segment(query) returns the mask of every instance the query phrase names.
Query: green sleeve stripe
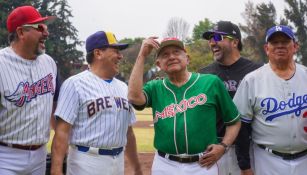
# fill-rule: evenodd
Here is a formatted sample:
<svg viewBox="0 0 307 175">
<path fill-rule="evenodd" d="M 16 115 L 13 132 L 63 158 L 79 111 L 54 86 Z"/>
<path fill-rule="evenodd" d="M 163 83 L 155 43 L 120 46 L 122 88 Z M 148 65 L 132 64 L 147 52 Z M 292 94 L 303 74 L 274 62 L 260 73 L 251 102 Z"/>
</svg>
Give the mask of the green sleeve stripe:
<svg viewBox="0 0 307 175">
<path fill-rule="evenodd" d="M 234 123 L 240 119 L 240 114 L 238 114 L 234 119 L 228 122 L 223 122 L 227 125 L 230 125 Z"/>
<path fill-rule="evenodd" d="M 146 103 L 145 103 L 147 107 L 148 105 L 148 96 L 146 92 L 146 91 L 143 90 L 144 96 L 145 94 Z"/>
</svg>

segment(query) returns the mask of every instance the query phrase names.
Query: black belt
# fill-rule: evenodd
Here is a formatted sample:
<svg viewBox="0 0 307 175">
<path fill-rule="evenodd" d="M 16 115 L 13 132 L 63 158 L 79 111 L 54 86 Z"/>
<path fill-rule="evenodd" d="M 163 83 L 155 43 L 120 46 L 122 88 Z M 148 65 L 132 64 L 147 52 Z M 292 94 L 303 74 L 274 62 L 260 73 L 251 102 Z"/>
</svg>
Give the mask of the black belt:
<svg viewBox="0 0 307 175">
<path fill-rule="evenodd" d="M 182 156 L 170 155 L 166 153 L 159 151 L 157 151 L 159 156 L 164 157 L 162 158 L 166 158 L 170 160 L 175 161 L 182 163 L 191 163 L 199 161 L 199 155 L 190 156 L 186 155 L 188 156 Z"/>
<path fill-rule="evenodd" d="M 123 151 L 123 147 L 118 147 L 120 148 L 106 149 L 98 149 L 98 150 L 97 154 L 102 155 L 117 156 Z M 77 149 L 82 152 L 88 152 L 90 148 L 90 147 L 83 146 L 79 145 L 76 145 Z"/>
<path fill-rule="evenodd" d="M 258 146 L 262 149 L 266 150 L 280 157 L 282 157 L 282 159 L 287 160 L 293 160 L 304 156 L 307 155 L 307 149 L 303 151 L 296 153 L 292 154 L 288 153 L 283 153 L 273 150 L 267 148 L 266 146 L 258 144 Z"/>
<path fill-rule="evenodd" d="M 0 145 L 5 146 L 12 148 L 20 149 L 25 150 L 32 150 L 30 151 L 36 150 L 43 146 L 43 144 L 41 145 L 26 145 L 14 144 L 10 144 L 2 142 L 0 142 Z"/>
</svg>

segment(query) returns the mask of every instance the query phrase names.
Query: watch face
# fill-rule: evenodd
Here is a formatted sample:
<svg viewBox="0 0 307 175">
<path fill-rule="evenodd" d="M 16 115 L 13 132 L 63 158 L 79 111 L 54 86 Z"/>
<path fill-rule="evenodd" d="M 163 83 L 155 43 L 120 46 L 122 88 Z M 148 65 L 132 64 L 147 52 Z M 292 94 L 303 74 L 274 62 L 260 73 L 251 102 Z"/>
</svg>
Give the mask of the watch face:
<svg viewBox="0 0 307 175">
<path fill-rule="evenodd" d="M 220 142 L 219 145 L 221 145 L 225 148 L 225 152 L 227 152 L 229 148 L 229 146 L 222 142 Z"/>
</svg>

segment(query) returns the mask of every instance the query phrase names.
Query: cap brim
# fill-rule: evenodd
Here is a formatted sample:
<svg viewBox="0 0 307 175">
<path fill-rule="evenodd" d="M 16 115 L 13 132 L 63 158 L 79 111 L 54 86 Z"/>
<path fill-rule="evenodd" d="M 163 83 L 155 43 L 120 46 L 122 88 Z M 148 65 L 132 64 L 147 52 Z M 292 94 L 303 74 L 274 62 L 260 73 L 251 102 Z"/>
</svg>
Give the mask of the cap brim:
<svg viewBox="0 0 307 175">
<path fill-rule="evenodd" d="M 268 42 L 272 37 L 274 35 L 278 33 L 281 33 L 288 37 L 290 37 L 288 38 L 294 40 L 296 39 L 292 37 L 292 36 L 285 32 L 281 31 L 277 31 L 273 32 L 266 37 L 266 42 Z"/>
<path fill-rule="evenodd" d="M 220 34 L 228 35 L 229 34 L 225 32 L 215 31 L 208 31 L 204 33 L 203 33 L 202 37 L 207 40 L 209 40 L 211 35 L 215 33 Z"/>
<path fill-rule="evenodd" d="M 158 56 L 162 49 L 168 46 L 176 46 L 184 50 L 185 50 L 184 47 L 183 43 L 181 41 L 177 40 L 170 40 L 162 42 L 159 48 L 157 49 L 156 54 Z"/>
<path fill-rule="evenodd" d="M 33 21 L 29 22 L 29 24 L 33 24 L 43 22 L 46 24 L 50 24 L 54 22 L 56 18 L 56 16 L 49 16 L 45 17 L 39 18 Z"/>
<path fill-rule="evenodd" d="M 112 44 L 108 46 L 111 47 L 116 48 L 120 50 L 124 50 L 124 49 L 128 48 L 129 44 Z"/>
</svg>

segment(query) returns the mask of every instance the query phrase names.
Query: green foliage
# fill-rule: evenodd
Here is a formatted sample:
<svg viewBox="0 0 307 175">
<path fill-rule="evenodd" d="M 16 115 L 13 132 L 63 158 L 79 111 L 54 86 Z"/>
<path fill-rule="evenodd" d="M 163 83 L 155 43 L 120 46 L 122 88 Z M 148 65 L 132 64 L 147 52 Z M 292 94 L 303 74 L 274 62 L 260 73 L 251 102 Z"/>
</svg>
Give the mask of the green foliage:
<svg viewBox="0 0 307 175">
<path fill-rule="evenodd" d="M 15 8 L 19 6 L 27 5 L 31 5 L 35 7 L 39 7 L 40 5 L 40 0 L 4 0 L 0 0 L 0 48 L 2 47 L 6 47 L 8 44 L 8 38 L 7 40 L 8 32 L 6 26 L 7 17 L 11 11 Z"/>
<path fill-rule="evenodd" d="M 57 16 L 57 20 L 53 23 L 47 26 L 50 34 L 48 39 L 46 42 L 46 47 L 47 53 L 54 58 L 57 63 L 60 74 L 64 79 L 71 75 L 73 70 L 80 67 L 80 66 L 83 61 L 82 59 L 83 53 L 75 48 L 82 44 L 77 37 L 77 31 L 70 21 L 70 18 L 73 17 L 69 6 L 66 0 L 46 0 L 42 1 L 38 0 L 0 0 L 0 16 L 1 20 L 0 33 L 0 47 L 4 47 L 8 45 L 7 39 L 8 33 L 6 27 L 6 20 L 9 13 L 15 8 L 19 6 L 26 5 L 31 5 L 38 9 L 42 16 L 50 15 Z"/>
<path fill-rule="evenodd" d="M 199 69 L 209 64 L 213 61 L 212 59 L 212 55 L 207 41 L 202 39 L 203 40 L 197 40 L 194 42 L 186 46 L 187 53 L 189 54 L 190 58 L 190 62 L 188 67 L 189 71 L 196 72 L 198 72 Z"/>
<path fill-rule="evenodd" d="M 298 55 L 300 59 L 299 61 L 301 61 L 303 65 L 307 66 L 307 39 L 306 41 L 307 35 L 307 0 L 304 1 L 306 2 L 302 2 L 305 0 L 285 0 L 289 7 L 288 9 L 285 9 L 285 16 L 293 23 L 294 23 L 297 29 L 296 35 L 300 45 L 301 50 L 300 48 Z"/>
<path fill-rule="evenodd" d="M 243 16 L 246 22 L 246 25 L 240 25 L 241 30 L 248 35 L 247 36 L 247 37 L 243 39 L 244 47 L 244 54 L 247 56 L 252 58 L 253 60 L 258 61 L 267 62 L 267 59 L 263 46 L 265 43 L 265 37 L 267 29 L 275 25 L 276 17 L 276 11 L 274 6 L 271 2 L 267 4 L 263 3 L 256 5 L 256 9 L 253 3 L 249 1 L 246 5 L 246 8 L 244 14 L 243 12 Z"/>
<path fill-rule="evenodd" d="M 82 45 L 82 43 L 78 38 L 77 34 L 77 30 L 72 24 L 70 20 L 73 16 L 70 9 L 70 6 L 68 5 L 66 0 L 50 0 L 50 8 L 48 8 L 47 1 L 45 1 L 46 15 L 52 15 L 57 16 L 57 20 L 49 26 L 50 36 L 46 43 L 47 47 L 48 54 L 52 56 L 57 62 L 59 72 L 64 78 L 64 79 L 75 73 L 73 70 L 81 65 L 84 60 L 82 57 L 84 53 L 76 49 L 76 47 Z"/>
<path fill-rule="evenodd" d="M 132 69 L 139 52 L 142 42 L 144 38 L 137 38 L 133 39 L 129 38 L 125 38 L 125 39 L 118 41 L 121 43 L 128 43 L 129 45 L 130 46 L 126 49 L 122 51 L 122 53 L 124 56 L 124 58 L 120 67 L 121 76 L 122 76 L 127 80 L 129 79 Z M 144 70 L 144 72 L 146 72 L 151 69 L 155 67 L 155 53 L 153 52 L 146 60 Z"/>
<path fill-rule="evenodd" d="M 204 32 L 209 30 L 212 29 L 214 24 L 207 18 L 206 17 L 203 21 L 199 21 L 199 23 L 198 24 L 194 26 L 193 31 L 192 40 L 194 41 L 198 41 L 196 40 L 202 39 L 202 35 Z"/>
</svg>

